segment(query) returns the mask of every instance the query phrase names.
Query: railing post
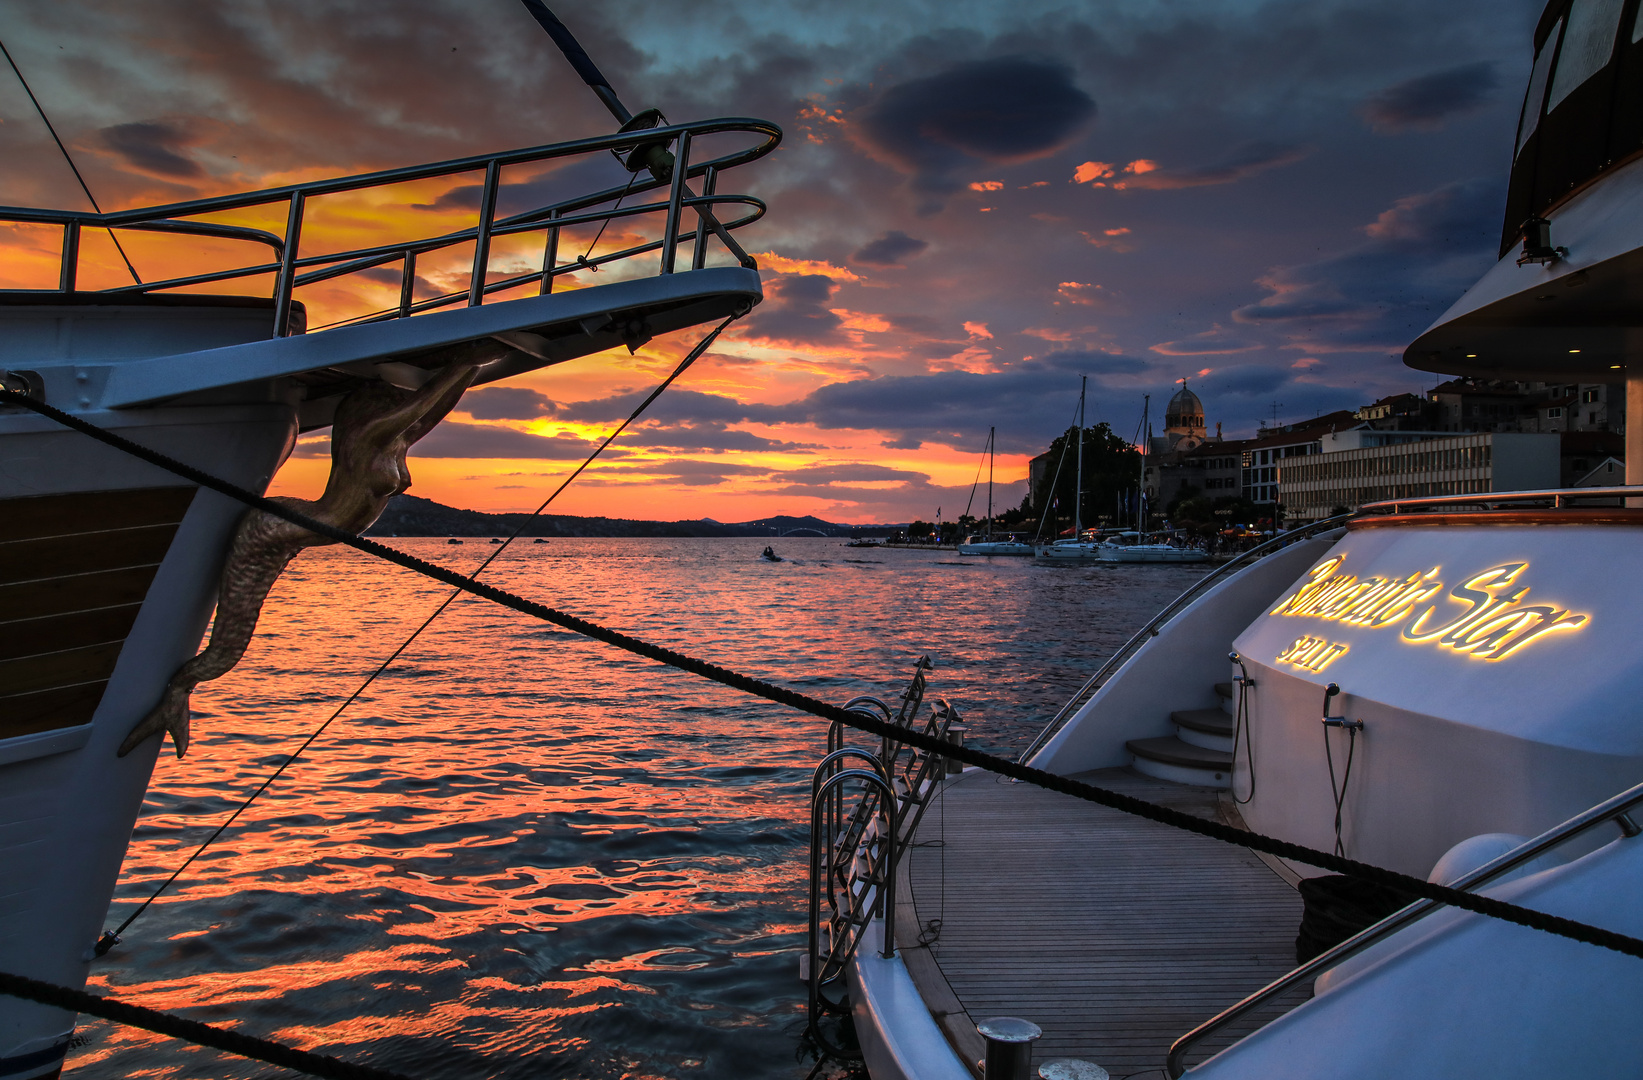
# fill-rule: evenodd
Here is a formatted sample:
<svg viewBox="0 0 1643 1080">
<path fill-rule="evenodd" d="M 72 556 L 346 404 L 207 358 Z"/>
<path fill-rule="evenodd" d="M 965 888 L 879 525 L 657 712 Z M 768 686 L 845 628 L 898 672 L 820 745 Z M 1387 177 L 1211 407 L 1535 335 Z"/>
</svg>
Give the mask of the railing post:
<svg viewBox="0 0 1643 1080">
<path fill-rule="evenodd" d="M 693 270 L 704 269 L 707 252 L 707 236 L 710 230 L 709 224 L 711 205 L 698 207 L 698 220 L 691 266 Z M 715 195 L 718 172 L 717 168 L 709 166 L 705 172 L 703 179 L 702 198 L 710 198 Z"/>
<path fill-rule="evenodd" d="M 276 282 L 274 301 L 275 314 L 273 337 L 288 336 L 295 270 L 305 203 L 305 195 L 301 190 L 291 192 L 284 249 L 282 253 L 280 270 Z"/>
<path fill-rule="evenodd" d="M 500 162 L 494 158 L 487 164 L 478 225 L 476 231 L 474 262 L 467 306 L 477 306 L 483 303 L 485 280 L 488 269 L 492 221 L 494 215 L 498 192 L 500 169 Z"/>
<path fill-rule="evenodd" d="M 687 131 L 680 133 L 677 143 L 662 247 L 661 274 L 673 274 L 677 251 L 679 230 L 688 164 L 691 134 Z"/>
<path fill-rule="evenodd" d="M 77 267 L 80 239 L 81 224 L 78 220 L 65 223 L 60 270 L 59 290 L 65 293 L 72 293 L 76 289 Z"/>
<path fill-rule="evenodd" d="M 407 249 L 404 254 L 402 268 L 402 276 L 399 307 L 399 316 L 403 318 L 408 316 L 414 299 L 414 288 L 416 272 L 417 254 L 413 249 Z"/>
<path fill-rule="evenodd" d="M 551 224 L 547 231 L 543 260 L 543 267 L 539 291 L 539 295 L 548 295 L 553 291 L 560 236 L 560 230 L 557 224 Z M 561 215 L 559 210 L 555 209 L 549 215 L 550 222 L 556 222 Z"/>
</svg>

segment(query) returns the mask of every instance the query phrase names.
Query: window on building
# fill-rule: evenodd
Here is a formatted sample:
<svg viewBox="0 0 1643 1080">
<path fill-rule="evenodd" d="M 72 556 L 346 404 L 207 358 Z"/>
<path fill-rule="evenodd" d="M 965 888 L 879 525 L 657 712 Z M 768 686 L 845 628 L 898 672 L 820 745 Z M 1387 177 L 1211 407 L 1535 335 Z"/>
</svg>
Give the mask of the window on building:
<svg viewBox="0 0 1643 1080">
<path fill-rule="evenodd" d="M 1546 409 L 1545 414 L 1548 419 L 1557 419 L 1562 417 L 1564 410 L 1560 407 L 1550 407 Z"/>
<path fill-rule="evenodd" d="M 1596 424 L 1598 421 L 1598 414 L 1596 411 L 1588 412 L 1588 424 Z"/>
<path fill-rule="evenodd" d="M 1599 401 L 1601 391 L 1597 388 L 1589 388 L 1581 392 L 1581 399 L 1582 403 L 1594 403 Z"/>
</svg>

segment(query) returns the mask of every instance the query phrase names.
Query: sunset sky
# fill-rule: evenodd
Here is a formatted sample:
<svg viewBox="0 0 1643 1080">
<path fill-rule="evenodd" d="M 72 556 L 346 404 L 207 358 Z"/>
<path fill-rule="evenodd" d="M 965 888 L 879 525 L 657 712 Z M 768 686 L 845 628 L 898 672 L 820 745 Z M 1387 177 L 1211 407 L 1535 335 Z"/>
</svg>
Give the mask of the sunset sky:
<svg viewBox="0 0 1643 1080">
<path fill-rule="evenodd" d="M 961 513 L 989 426 L 998 428 L 998 504 L 1019 503 L 1026 462 L 1073 419 L 1080 374 L 1091 377 L 1090 418 L 1131 436 L 1149 393 L 1154 416 L 1184 376 L 1228 437 L 1438 382 L 1401 364 L 1401 349 L 1493 261 L 1537 3 L 1166 0 L 1055 3 L 558 0 L 552 4 L 633 110 L 656 105 L 673 120 L 754 115 L 785 129 L 783 148 L 720 184 L 767 200 L 770 216 L 738 234 L 759 260 L 767 297 L 553 506 L 555 512 L 737 521 L 784 513 L 863 523 Z M 8 2 L 0 5 L 0 36 L 30 81 L 104 209 L 126 208 L 602 134 L 614 125 L 517 0 L 214 3 Z M 412 493 L 477 510 L 533 508 L 699 337 L 687 330 L 639 350 L 589 357 L 478 391 L 416 450 Z M 0 203 L 84 209 L 84 197 L 15 78 L 0 67 Z M 316 218 L 310 235 L 341 250 L 401 227 L 411 211 L 361 199 Z M 6 287 L 54 286 L 57 233 L 17 228 L 0 234 Z M 472 225 L 472 179 L 395 193 L 444 228 Z M 273 485 L 279 493 L 316 494 L 327 468 L 324 436 L 307 439 Z M 397 298 L 396 273 L 307 299 L 313 314 Z M 179 272 L 178 252 L 154 237 L 127 245 L 145 277 Z M 113 253 L 88 239 L 86 285 L 118 283 Z M 553 177 L 518 176 L 509 199 L 552 186 Z M 493 252 L 493 271 L 529 254 Z M 447 269 L 430 262 L 423 275 L 436 288 Z"/>
</svg>

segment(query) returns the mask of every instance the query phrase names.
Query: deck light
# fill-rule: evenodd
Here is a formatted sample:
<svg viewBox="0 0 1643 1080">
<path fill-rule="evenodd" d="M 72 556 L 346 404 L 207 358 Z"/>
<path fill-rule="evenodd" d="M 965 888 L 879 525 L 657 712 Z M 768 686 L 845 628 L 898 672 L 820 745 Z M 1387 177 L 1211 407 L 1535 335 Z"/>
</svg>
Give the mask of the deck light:
<svg viewBox="0 0 1643 1080">
<path fill-rule="evenodd" d="M 1572 349 L 1568 351 L 1571 354 L 1577 354 L 1582 351 L 1579 349 Z"/>
<path fill-rule="evenodd" d="M 1547 219 L 1537 216 L 1532 216 L 1524 221 L 1520 228 L 1523 241 L 1522 253 L 1516 262 L 1520 267 L 1529 263 L 1546 264 L 1567 256 L 1568 252 L 1566 248 L 1553 246 L 1551 242 L 1551 224 Z"/>
</svg>

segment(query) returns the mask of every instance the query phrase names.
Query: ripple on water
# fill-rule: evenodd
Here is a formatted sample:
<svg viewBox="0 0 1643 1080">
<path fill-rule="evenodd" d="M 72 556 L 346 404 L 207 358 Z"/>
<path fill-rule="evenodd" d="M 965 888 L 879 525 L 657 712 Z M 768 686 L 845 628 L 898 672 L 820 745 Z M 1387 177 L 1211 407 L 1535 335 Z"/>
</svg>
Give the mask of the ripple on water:
<svg viewBox="0 0 1643 1080">
<path fill-rule="evenodd" d="M 485 1077 L 802 1077 L 803 988 L 794 975 L 803 939 L 809 774 L 826 741 L 818 722 L 470 598 L 459 599 L 128 933 L 126 942 L 96 966 L 93 985 L 150 1005 L 431 1080 Z M 846 559 L 837 540 L 785 538 L 780 565 L 757 560 L 765 540 L 563 540 L 509 548 L 486 572 L 493 583 L 610 626 L 829 699 L 898 693 L 918 655 L 933 657 L 932 690 L 965 711 L 974 745 L 1005 752 L 1020 748 L 1108 653 L 1203 571 L 1192 567 L 1043 568 L 1024 560 L 963 561 L 915 550 Z M 297 559 L 268 602 L 258 639 L 235 673 L 195 692 L 194 744 L 186 761 L 162 758 L 122 872 L 111 925 L 177 865 L 446 595 L 444 588 L 347 550 L 317 549 Z M 95 1020 L 69 1060 L 76 1077 L 262 1077 L 268 1068 Z M 412 538 L 395 543 L 429 560 L 469 571 L 488 553 Z"/>
</svg>

